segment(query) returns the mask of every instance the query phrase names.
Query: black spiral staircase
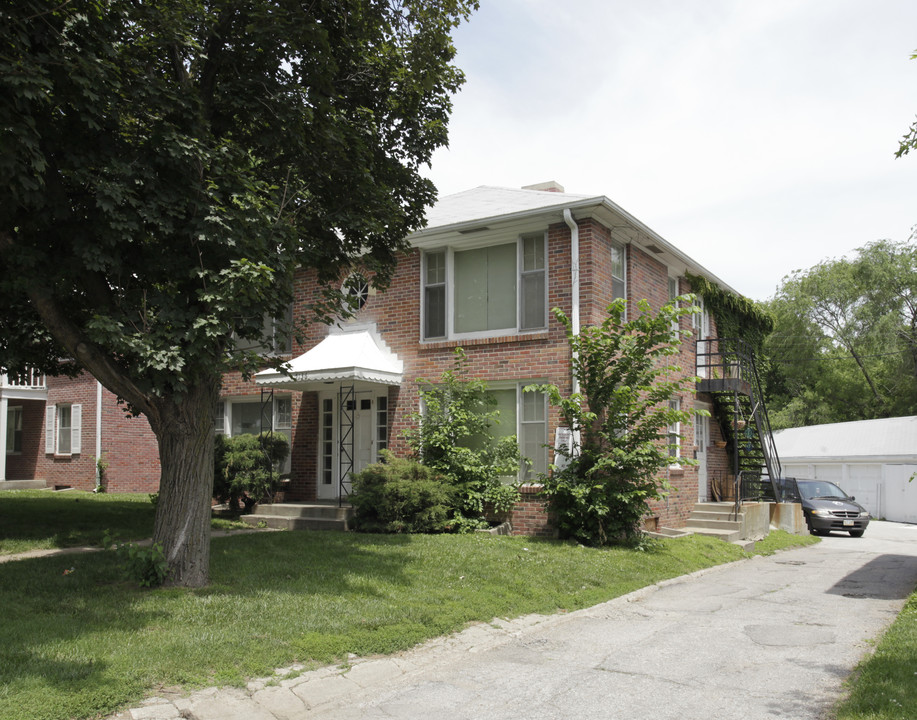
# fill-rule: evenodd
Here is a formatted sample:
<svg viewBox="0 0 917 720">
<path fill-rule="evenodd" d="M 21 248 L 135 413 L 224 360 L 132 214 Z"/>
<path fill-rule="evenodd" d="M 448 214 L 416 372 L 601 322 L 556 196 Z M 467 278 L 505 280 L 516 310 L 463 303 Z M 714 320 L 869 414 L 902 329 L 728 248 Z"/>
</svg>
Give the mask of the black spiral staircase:
<svg viewBox="0 0 917 720">
<path fill-rule="evenodd" d="M 712 338 L 697 341 L 697 392 L 711 394 L 714 407 L 713 416 L 720 426 L 732 459 L 736 487 L 734 496 L 736 503 L 761 500 L 783 502 L 792 494 L 784 479 L 770 424 L 752 348 L 744 340 L 733 338 Z"/>
</svg>

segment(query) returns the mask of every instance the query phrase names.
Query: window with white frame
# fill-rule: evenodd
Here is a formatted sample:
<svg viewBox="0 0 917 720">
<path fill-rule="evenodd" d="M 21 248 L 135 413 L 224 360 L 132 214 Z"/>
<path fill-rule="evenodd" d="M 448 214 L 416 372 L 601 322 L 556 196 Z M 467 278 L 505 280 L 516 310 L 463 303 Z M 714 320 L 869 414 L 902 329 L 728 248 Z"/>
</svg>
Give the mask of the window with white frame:
<svg viewBox="0 0 917 720">
<path fill-rule="evenodd" d="M 678 465 L 677 461 L 681 456 L 681 443 L 680 422 L 675 422 L 667 426 L 667 436 L 668 454 L 673 466 Z M 679 397 L 668 400 L 668 405 L 670 410 L 680 411 L 681 406 Z"/>
<path fill-rule="evenodd" d="M 675 308 L 679 307 L 677 302 L 675 298 L 679 297 L 679 282 L 677 277 L 670 277 L 668 279 L 668 298 Z M 677 336 L 679 331 L 679 322 L 677 318 L 672 320 L 671 329 L 673 333 Z"/>
<path fill-rule="evenodd" d="M 68 455 L 81 454 L 81 424 L 82 406 L 78 404 L 58 404 L 46 406 L 45 431 L 45 454 Z"/>
<path fill-rule="evenodd" d="M 17 454 L 22 452 L 22 412 L 23 408 L 20 406 L 10 406 L 7 411 L 6 454 Z"/>
<path fill-rule="evenodd" d="M 612 280 L 612 299 L 626 298 L 626 261 L 625 246 L 613 241 L 611 242 L 611 259 L 610 263 Z"/>
<path fill-rule="evenodd" d="M 511 388 L 492 388 L 490 391 L 497 401 L 496 408 L 499 412 L 498 423 L 491 428 L 491 432 L 497 439 L 511 435 L 516 436 L 522 461 L 519 477 L 522 481 L 533 481 L 547 470 L 547 399 L 544 393 L 522 391 L 529 382 L 522 382 Z"/>
<path fill-rule="evenodd" d="M 423 261 L 423 336 L 426 340 L 473 334 L 485 336 L 509 332 L 519 332 L 543 329 L 547 326 L 547 283 L 546 236 L 544 232 L 522 236 L 512 242 L 465 250 L 438 250 L 425 253 Z"/>
<path fill-rule="evenodd" d="M 292 396 L 276 394 L 272 405 L 262 404 L 259 398 L 224 399 L 217 402 L 214 413 L 214 433 L 233 437 L 245 434 L 259 434 L 270 429 L 287 437 L 288 441 L 292 441 Z M 282 474 L 290 471 L 290 459 L 289 454 L 280 470 Z"/>
</svg>

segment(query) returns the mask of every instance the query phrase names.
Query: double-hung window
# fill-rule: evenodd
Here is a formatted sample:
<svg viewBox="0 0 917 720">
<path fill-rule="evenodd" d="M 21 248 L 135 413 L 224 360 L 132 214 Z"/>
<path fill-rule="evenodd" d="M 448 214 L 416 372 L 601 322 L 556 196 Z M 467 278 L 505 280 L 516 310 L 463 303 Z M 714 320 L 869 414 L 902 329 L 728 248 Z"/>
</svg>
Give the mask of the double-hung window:
<svg viewBox="0 0 917 720">
<path fill-rule="evenodd" d="M 611 242 L 611 255 L 610 264 L 612 280 L 612 299 L 626 298 L 625 246 L 615 242 Z"/>
<path fill-rule="evenodd" d="M 272 405 L 262 404 L 259 400 L 250 398 L 224 399 L 217 402 L 214 412 L 214 430 L 216 434 L 225 435 L 233 437 L 245 434 L 256 435 L 269 430 L 287 437 L 288 442 L 292 442 L 292 395 L 278 394 L 274 396 Z M 289 472 L 290 464 L 289 454 L 279 470 L 282 473 Z"/>
<path fill-rule="evenodd" d="M 668 299 L 677 310 L 678 304 L 676 300 L 679 296 L 679 283 L 678 278 L 669 276 L 668 279 Z M 679 322 L 677 318 L 672 320 L 671 329 L 675 336 L 678 337 L 679 327 Z"/>
<path fill-rule="evenodd" d="M 523 236 L 512 242 L 464 250 L 445 249 L 425 253 L 423 263 L 423 336 L 425 340 L 472 335 L 484 336 L 544 329 L 547 324 L 547 288 L 546 237 L 544 232 Z"/>
<path fill-rule="evenodd" d="M 499 388 L 490 390 L 497 402 L 496 408 L 499 412 L 499 423 L 491 428 L 492 435 L 499 438 L 515 434 L 522 459 L 519 478 L 523 481 L 532 481 L 547 470 L 547 403 L 545 394 L 537 392 L 522 392 L 527 382 L 522 382 L 511 388 Z"/>
<path fill-rule="evenodd" d="M 82 408 L 81 404 L 57 404 L 46 407 L 45 440 L 45 450 L 46 454 L 67 455 L 81 454 L 81 430 Z"/>
<path fill-rule="evenodd" d="M 681 433 L 680 422 L 677 421 L 667 426 L 667 437 L 668 453 L 672 466 L 680 465 L 678 461 L 681 456 Z M 669 410 L 680 411 L 681 405 L 679 398 L 673 398 L 668 401 Z"/>
</svg>

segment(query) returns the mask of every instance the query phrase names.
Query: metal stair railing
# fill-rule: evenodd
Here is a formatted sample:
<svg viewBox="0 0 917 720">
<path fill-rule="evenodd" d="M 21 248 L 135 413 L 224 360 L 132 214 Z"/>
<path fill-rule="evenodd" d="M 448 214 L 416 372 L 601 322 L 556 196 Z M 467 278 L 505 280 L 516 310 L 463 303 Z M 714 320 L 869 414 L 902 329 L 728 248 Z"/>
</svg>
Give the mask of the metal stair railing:
<svg viewBox="0 0 917 720">
<path fill-rule="evenodd" d="M 751 475 L 751 468 L 742 467 L 742 460 L 751 461 L 755 464 L 760 485 L 765 482 L 761 474 L 762 463 L 776 501 L 781 502 L 785 493 L 779 481 L 782 471 L 771 428 L 753 350 L 749 344 L 740 338 L 717 338 L 697 341 L 696 368 L 701 385 L 706 387 L 721 408 L 728 409 L 726 396 L 731 396 L 733 417 L 732 426 L 737 495 L 737 502 L 741 502 L 739 490 L 744 494 L 750 493 L 754 483 L 742 475 Z M 754 423 L 757 445 L 760 450 L 760 455 L 753 453 L 755 443 L 748 437 L 744 443 L 738 433 L 740 416 L 744 415 L 739 400 L 740 395 L 746 398 L 750 407 L 749 420 Z"/>
</svg>

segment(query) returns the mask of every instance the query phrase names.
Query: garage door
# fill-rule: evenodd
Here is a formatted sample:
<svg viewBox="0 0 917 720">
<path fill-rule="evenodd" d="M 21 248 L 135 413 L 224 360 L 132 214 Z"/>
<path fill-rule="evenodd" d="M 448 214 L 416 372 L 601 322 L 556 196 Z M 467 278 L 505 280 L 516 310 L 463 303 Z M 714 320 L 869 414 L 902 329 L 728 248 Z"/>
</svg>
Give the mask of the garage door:
<svg viewBox="0 0 917 720">
<path fill-rule="evenodd" d="M 880 517 L 881 508 L 880 489 L 882 474 L 882 466 L 878 464 L 847 464 L 847 476 L 843 481 L 838 483 L 850 495 L 854 496 L 859 504 L 867 509 L 872 517 Z"/>
<path fill-rule="evenodd" d="M 917 465 L 890 465 L 885 465 L 885 500 L 884 504 L 885 514 L 885 519 L 898 522 L 917 523 L 917 481 L 909 481 L 913 474 L 917 472 Z"/>
</svg>

